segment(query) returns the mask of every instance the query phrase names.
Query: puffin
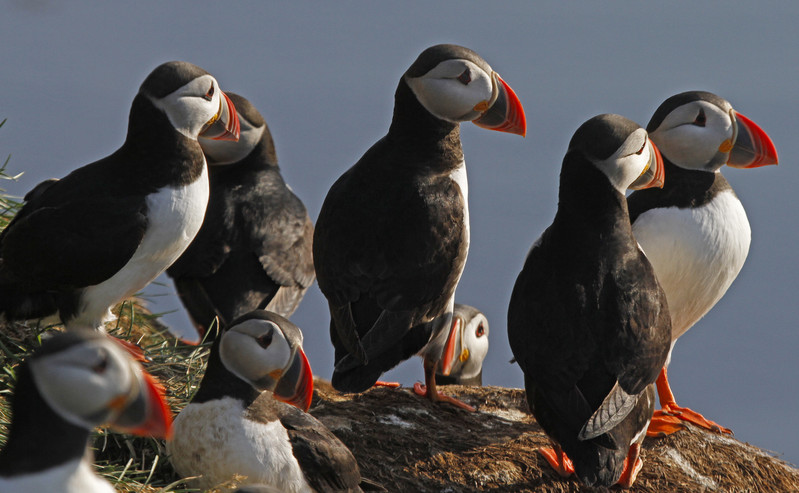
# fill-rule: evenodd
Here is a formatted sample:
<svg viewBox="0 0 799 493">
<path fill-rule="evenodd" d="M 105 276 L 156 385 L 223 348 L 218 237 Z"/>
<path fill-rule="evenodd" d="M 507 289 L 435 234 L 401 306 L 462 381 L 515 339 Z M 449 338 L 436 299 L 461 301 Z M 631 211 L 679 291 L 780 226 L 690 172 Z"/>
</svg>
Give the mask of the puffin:
<svg viewBox="0 0 799 493">
<path fill-rule="evenodd" d="M 240 136 L 237 142 L 200 137 L 199 141 L 209 166 L 210 197 L 202 227 L 182 256 L 166 272 L 173 280 L 179 297 L 196 325 L 204 332 L 216 316 L 224 326 L 237 317 L 256 309 L 265 309 L 289 318 L 315 279 L 312 257 L 313 225 L 302 202 L 287 185 L 281 175 L 272 137 L 264 119 L 251 102 L 239 95 L 229 92 L 228 96 L 235 106 L 240 124 Z"/>
<path fill-rule="evenodd" d="M 435 375 L 436 384 L 451 385 L 482 386 L 482 372 L 483 362 L 487 354 L 489 346 L 488 338 L 489 332 L 489 324 L 485 314 L 473 306 L 455 303 L 454 310 L 450 329 L 440 363 Z"/>
<path fill-rule="evenodd" d="M 114 338 L 94 330 L 78 329 L 48 337 L 32 355 L 24 360 L 16 371 L 17 379 L 11 402 L 12 417 L 5 446 L 0 452 L 0 491 L 5 493 L 26 492 L 77 493 L 110 493 L 115 491 L 111 484 L 94 473 L 92 452 L 88 445 L 90 434 L 95 427 L 105 425 L 122 432 L 161 438 L 169 438 L 172 427 L 171 415 L 163 395 L 163 389 Z"/>
<path fill-rule="evenodd" d="M 146 77 L 132 103 L 125 143 L 111 155 L 75 170 L 62 179 L 45 181 L 26 194 L 23 206 L 0 235 L 0 314 L 10 321 L 57 316 L 68 330 L 79 328 L 101 329 L 104 323 L 113 318 L 109 308 L 145 287 L 180 256 L 200 228 L 208 201 L 209 189 L 206 162 L 197 138 L 201 135 L 212 139 L 236 140 L 240 131 L 234 103 L 220 90 L 217 80 L 203 69 L 186 62 L 174 61 L 161 64 Z M 177 336 L 189 342 L 199 342 L 200 336 L 192 328 L 190 334 L 177 330 Z"/>
<path fill-rule="evenodd" d="M 531 411 L 554 445 L 539 451 L 559 474 L 567 478 L 574 472 L 585 485 L 631 487 L 642 466 L 640 447 L 654 409 L 654 382 L 668 354 L 671 328 L 666 298 L 645 255 L 638 246 L 629 221 L 625 191 L 662 185 L 664 167 L 656 146 L 648 139 L 647 132 L 633 121 L 619 115 L 605 114 L 588 119 L 574 134 L 562 163 L 557 211 L 554 220 L 532 246 L 514 286 L 508 309 L 508 335 L 511 349 L 524 374 L 526 397 Z"/>
<path fill-rule="evenodd" d="M 193 487 L 208 489 L 239 476 L 246 477 L 239 482 L 242 486 L 259 485 L 285 492 L 338 491 L 352 492 L 361 491 L 358 465 L 351 453 L 326 427 L 306 412 L 311 403 L 313 384 L 311 370 L 301 346 L 302 335 L 298 327 L 282 316 L 263 310 L 255 310 L 238 318 L 214 341 L 205 374 L 198 390 L 192 400 L 175 419 L 173 439 L 167 443 L 167 451 L 176 472 L 183 477 L 197 476 L 189 481 Z"/>
<path fill-rule="evenodd" d="M 372 386 L 384 372 L 416 353 L 424 358 L 425 395 L 432 400 L 463 404 L 436 391 L 435 376 L 451 324 L 455 290 L 465 265 L 469 244 L 468 192 L 465 163 L 460 138 L 460 122 L 470 121 L 487 129 L 525 135 L 526 125 L 522 104 L 508 84 L 475 52 L 459 45 L 441 44 L 425 49 L 402 76 L 396 89 L 393 118 L 387 134 L 370 148 L 359 161 L 333 183 L 323 203 L 314 231 L 313 254 L 318 284 L 328 303 L 331 317 L 330 334 L 335 350 L 335 364 L 331 383 L 337 390 L 348 393 L 363 392 Z M 435 328 L 426 336 L 424 324 L 435 320 Z"/>
<path fill-rule="evenodd" d="M 653 267 L 667 297 L 672 323 L 671 344 L 698 322 L 723 296 L 742 268 L 750 246 L 751 230 L 743 205 L 720 170 L 725 164 L 735 168 L 749 169 L 778 163 L 776 148 L 766 133 L 751 120 L 734 110 L 728 101 L 712 93 L 689 90 L 666 99 L 655 112 L 647 127 L 650 136 L 663 154 L 667 184 L 661 189 L 638 190 L 628 197 L 628 205 L 634 234 Z M 717 432 L 732 432 L 688 408 L 677 405 L 667 379 L 667 368 L 671 353 L 656 382 L 661 409 L 657 412 L 650 427 L 650 437 L 670 434 L 682 428 L 684 421 Z"/>
</svg>

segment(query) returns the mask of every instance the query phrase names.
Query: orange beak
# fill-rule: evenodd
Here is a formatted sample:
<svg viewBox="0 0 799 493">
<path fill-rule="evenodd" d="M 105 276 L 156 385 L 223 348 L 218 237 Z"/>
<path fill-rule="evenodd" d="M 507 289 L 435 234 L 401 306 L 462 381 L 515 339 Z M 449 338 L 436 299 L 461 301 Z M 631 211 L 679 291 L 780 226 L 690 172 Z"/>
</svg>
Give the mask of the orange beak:
<svg viewBox="0 0 799 493">
<path fill-rule="evenodd" d="M 441 374 L 448 377 L 451 372 L 455 359 L 455 350 L 457 339 L 457 335 L 463 322 L 460 317 L 453 316 L 453 320 L 451 326 L 448 336 L 441 362 Z"/>
<path fill-rule="evenodd" d="M 519 99 L 513 90 L 498 74 L 494 73 L 495 82 L 497 90 L 497 98 L 489 108 L 485 110 L 481 116 L 471 122 L 481 127 L 492 130 L 512 133 L 523 136 L 526 136 L 526 120 L 523 107 Z"/>
<path fill-rule="evenodd" d="M 293 405 L 302 410 L 307 412 L 310 407 L 313 395 L 313 376 L 310 365 L 304 352 L 301 348 L 298 348 L 293 361 L 289 369 L 284 372 L 277 384 L 273 392 L 274 397 L 278 400 Z"/>
<path fill-rule="evenodd" d="M 738 126 L 737 137 L 735 143 L 730 151 L 729 158 L 726 165 L 737 168 L 753 168 L 768 165 L 774 165 L 778 164 L 777 151 L 772 141 L 766 133 L 756 124 L 751 120 L 739 113 L 735 112 L 735 120 Z"/>
<path fill-rule="evenodd" d="M 207 123 L 205 128 L 199 135 L 205 138 L 216 140 L 221 140 L 238 141 L 240 134 L 240 124 L 237 112 L 233 103 L 225 93 L 220 91 L 222 97 L 220 101 L 220 107 L 219 111 L 212 120 Z"/>
<path fill-rule="evenodd" d="M 172 434 L 172 420 L 171 413 L 164 397 L 165 392 L 163 386 L 157 382 L 153 376 L 142 370 L 142 387 L 138 396 L 132 401 L 124 402 L 119 399 L 112 400 L 109 404 L 110 408 L 124 407 L 121 414 L 111 424 L 114 428 L 127 433 L 143 436 L 149 436 L 166 439 L 170 439 Z"/>
</svg>

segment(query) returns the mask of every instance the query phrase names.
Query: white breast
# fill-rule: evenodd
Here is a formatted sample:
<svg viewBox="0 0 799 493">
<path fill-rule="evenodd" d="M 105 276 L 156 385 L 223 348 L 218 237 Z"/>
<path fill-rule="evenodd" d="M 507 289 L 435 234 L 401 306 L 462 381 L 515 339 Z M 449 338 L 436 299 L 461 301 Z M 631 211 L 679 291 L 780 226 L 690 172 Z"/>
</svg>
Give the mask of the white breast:
<svg viewBox="0 0 799 493">
<path fill-rule="evenodd" d="M 167 443 L 167 452 L 176 471 L 183 477 L 201 476 L 191 482 L 194 487 L 209 489 L 238 475 L 248 477 L 242 484 L 263 484 L 275 487 L 281 491 L 295 493 L 312 491 L 305 478 L 295 457 L 286 431 L 278 420 L 268 424 L 255 422 L 244 418 L 245 410 L 240 400 L 227 397 L 198 404 L 190 403 L 174 420 L 174 439 Z"/>
<path fill-rule="evenodd" d="M 654 209 L 641 214 L 633 225 L 634 235 L 651 263 L 666 294 L 672 321 L 672 340 L 676 340 L 710 310 L 725 293 L 743 266 L 750 246 L 751 231 L 743 206 L 731 190 L 721 193 L 710 202 L 702 207 L 681 209 L 675 208 Z"/>
<path fill-rule="evenodd" d="M 207 173 L 207 166 L 203 166 L 202 175 L 190 185 L 178 188 L 165 188 L 146 197 L 147 205 L 148 228 L 139 247 L 125 266 L 111 278 L 97 285 L 86 288 L 83 293 L 81 310 L 70 324 L 72 326 L 87 326 L 94 328 L 112 318 L 108 308 L 141 290 L 174 262 L 190 244 L 202 225 L 209 196 L 209 185 Z"/>
<path fill-rule="evenodd" d="M 26 493 L 37 492 L 60 493 L 114 493 L 114 488 L 105 480 L 97 476 L 93 471 L 93 466 L 86 459 L 74 460 L 42 472 L 11 477 L 11 478 L 0 477 L 0 493 Z"/>
</svg>

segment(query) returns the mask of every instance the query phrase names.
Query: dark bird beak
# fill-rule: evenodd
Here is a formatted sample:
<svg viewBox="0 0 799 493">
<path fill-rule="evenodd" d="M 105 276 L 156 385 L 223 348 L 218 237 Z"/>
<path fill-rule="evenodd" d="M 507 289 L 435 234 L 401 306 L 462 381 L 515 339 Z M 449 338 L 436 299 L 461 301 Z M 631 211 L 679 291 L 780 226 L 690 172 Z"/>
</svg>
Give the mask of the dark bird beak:
<svg viewBox="0 0 799 493">
<path fill-rule="evenodd" d="M 310 365 L 304 352 L 301 348 L 297 348 L 290 366 L 281 375 L 273 392 L 274 397 L 279 400 L 295 406 L 300 409 L 307 412 L 310 407 L 313 394 L 313 376 Z"/>
<path fill-rule="evenodd" d="M 208 139 L 238 141 L 240 134 L 240 125 L 237 112 L 233 103 L 225 93 L 221 91 L 220 107 L 217 113 L 206 125 L 199 135 Z"/>
<path fill-rule="evenodd" d="M 733 111 L 734 115 L 733 121 L 736 125 L 736 135 L 733 147 L 729 150 L 729 158 L 726 165 L 736 168 L 753 168 L 767 165 L 778 164 L 777 151 L 771 139 L 758 125 L 743 115 Z M 722 146 L 729 145 L 727 140 Z M 723 148 L 719 148 L 721 152 L 726 152 Z"/>
<path fill-rule="evenodd" d="M 493 76 L 493 91 L 492 102 L 484 101 L 477 105 L 474 109 L 481 112 L 481 116 L 471 122 L 477 125 L 487 129 L 511 133 L 526 136 L 526 120 L 523 107 L 513 89 L 494 71 Z"/>
</svg>

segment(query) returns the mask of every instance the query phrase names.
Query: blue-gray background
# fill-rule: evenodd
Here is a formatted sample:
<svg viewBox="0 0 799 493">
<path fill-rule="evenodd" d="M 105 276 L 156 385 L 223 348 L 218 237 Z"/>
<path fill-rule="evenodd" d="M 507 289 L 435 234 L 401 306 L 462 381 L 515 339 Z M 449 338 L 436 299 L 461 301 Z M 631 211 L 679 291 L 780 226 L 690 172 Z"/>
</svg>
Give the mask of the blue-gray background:
<svg viewBox="0 0 799 493">
<path fill-rule="evenodd" d="M 507 2 L 231 2 L 185 1 L 87 2 L 44 0 L 0 0 L 0 117 L 9 119 L 0 132 L 0 158 L 11 153 L 10 173 L 26 172 L 16 183 L 0 183 L 10 193 L 20 196 L 44 178 L 57 177 L 114 151 L 124 140 L 130 103 L 144 77 L 159 63 L 175 59 L 190 61 L 215 74 L 222 88 L 245 95 L 261 110 L 271 127 L 284 175 L 315 219 L 330 184 L 388 130 L 397 80 L 422 49 L 442 41 L 466 45 L 481 54 L 517 92 L 527 111 L 527 139 L 463 125 L 462 137 L 469 170 L 472 244 L 457 300 L 481 307 L 491 321 L 491 346 L 485 369 L 485 384 L 522 387 L 520 369 L 511 365 L 504 318 L 511 289 L 528 248 L 554 217 L 560 162 L 571 134 L 585 120 L 598 113 L 617 112 L 644 124 L 663 99 L 679 91 L 701 89 L 718 93 L 769 132 L 778 149 L 782 165 L 752 170 L 723 169 L 747 208 L 754 235 L 748 261 L 725 298 L 676 345 L 669 374 L 678 401 L 735 430 L 737 438 L 779 453 L 795 464 L 799 462 L 797 363 L 797 230 L 795 188 L 799 182 L 797 120 L 798 41 L 799 3 L 791 2 Z M 326 303 L 315 285 L 293 318 L 305 332 L 305 346 L 316 374 L 330 378 L 332 364 Z M 386 376 L 408 384 L 422 377 L 421 360 L 415 357 Z M 170 286 L 151 286 L 159 311 L 180 309 Z M 170 323 L 189 323 L 181 313 L 166 317 Z"/>
</svg>

